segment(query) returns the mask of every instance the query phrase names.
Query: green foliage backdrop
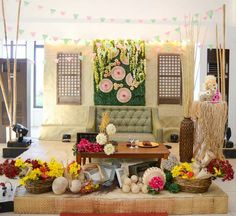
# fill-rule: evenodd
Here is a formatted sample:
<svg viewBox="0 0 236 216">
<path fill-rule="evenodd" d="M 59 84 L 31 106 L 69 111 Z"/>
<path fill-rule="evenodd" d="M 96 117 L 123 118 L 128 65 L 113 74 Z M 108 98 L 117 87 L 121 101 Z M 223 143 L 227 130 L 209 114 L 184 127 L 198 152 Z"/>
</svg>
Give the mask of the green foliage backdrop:
<svg viewBox="0 0 236 216">
<path fill-rule="evenodd" d="M 95 105 L 131 105 L 136 106 L 140 105 L 145 105 L 145 83 L 146 73 L 145 50 L 145 45 L 144 41 L 124 40 L 120 40 L 116 41 L 112 40 L 95 40 L 93 45 L 94 57 L 93 65 L 94 79 L 94 101 Z"/>
</svg>

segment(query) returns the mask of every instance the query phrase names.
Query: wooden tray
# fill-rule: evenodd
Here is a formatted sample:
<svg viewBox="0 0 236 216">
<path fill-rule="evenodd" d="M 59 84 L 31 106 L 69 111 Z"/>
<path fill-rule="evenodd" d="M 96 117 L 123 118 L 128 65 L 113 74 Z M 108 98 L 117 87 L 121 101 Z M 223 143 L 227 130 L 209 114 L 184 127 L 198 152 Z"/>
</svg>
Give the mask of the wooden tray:
<svg viewBox="0 0 236 216">
<path fill-rule="evenodd" d="M 159 146 L 159 143 L 154 142 L 150 142 L 151 144 L 151 146 L 145 146 L 144 147 L 143 142 L 139 142 L 138 145 L 138 147 L 145 148 L 154 148 Z"/>
</svg>

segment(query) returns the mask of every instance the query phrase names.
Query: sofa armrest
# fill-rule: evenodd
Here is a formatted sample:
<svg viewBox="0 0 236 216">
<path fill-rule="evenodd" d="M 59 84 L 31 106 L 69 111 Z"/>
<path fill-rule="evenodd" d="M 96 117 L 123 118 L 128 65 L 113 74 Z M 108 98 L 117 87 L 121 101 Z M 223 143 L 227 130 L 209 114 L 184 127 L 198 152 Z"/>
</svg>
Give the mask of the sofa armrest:
<svg viewBox="0 0 236 216">
<path fill-rule="evenodd" d="M 158 113 L 158 109 L 156 108 L 152 108 L 152 124 L 153 134 L 158 142 L 163 142 L 163 129 L 159 120 Z"/>
<path fill-rule="evenodd" d="M 94 132 L 95 130 L 95 108 L 94 106 L 90 106 L 89 109 L 87 122 L 86 127 L 86 132 Z"/>
</svg>

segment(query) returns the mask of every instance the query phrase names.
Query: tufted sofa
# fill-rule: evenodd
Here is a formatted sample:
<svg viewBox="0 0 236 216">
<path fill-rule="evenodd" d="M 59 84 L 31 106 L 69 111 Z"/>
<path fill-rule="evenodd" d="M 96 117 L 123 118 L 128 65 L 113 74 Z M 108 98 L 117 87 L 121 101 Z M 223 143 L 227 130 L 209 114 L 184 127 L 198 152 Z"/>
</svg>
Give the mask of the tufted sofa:
<svg viewBox="0 0 236 216">
<path fill-rule="evenodd" d="M 128 141 L 131 137 L 140 140 L 158 141 L 162 141 L 163 137 L 163 132 L 158 121 L 158 112 L 157 108 L 146 107 L 116 106 L 96 106 L 95 115 L 95 123 L 96 131 L 99 131 L 99 126 L 101 122 L 103 112 L 108 112 L 110 115 L 110 123 L 113 123 L 116 127 L 117 133 L 111 137 L 112 140 L 119 141 Z"/>
</svg>

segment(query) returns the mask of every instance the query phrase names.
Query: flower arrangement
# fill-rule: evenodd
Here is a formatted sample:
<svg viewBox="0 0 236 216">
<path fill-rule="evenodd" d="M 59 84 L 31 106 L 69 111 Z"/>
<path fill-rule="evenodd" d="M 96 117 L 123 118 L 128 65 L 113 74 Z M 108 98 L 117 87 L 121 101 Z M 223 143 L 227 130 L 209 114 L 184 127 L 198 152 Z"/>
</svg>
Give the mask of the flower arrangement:
<svg viewBox="0 0 236 216">
<path fill-rule="evenodd" d="M 218 177 L 222 178 L 222 181 L 231 180 L 234 178 L 234 171 L 231 164 L 230 164 L 228 160 L 213 159 L 208 165 L 207 167 L 207 171 L 213 175 L 214 177 Z"/>
<path fill-rule="evenodd" d="M 93 143 L 86 139 L 81 139 L 81 141 L 77 144 L 76 148 L 77 149 L 73 151 L 79 150 L 77 151 L 82 152 L 94 152 L 92 153 L 98 152 L 102 152 L 103 150 L 103 146 L 97 143 Z"/>
<path fill-rule="evenodd" d="M 103 114 L 102 112 L 102 118 L 100 126 L 99 125 L 100 132 L 96 137 L 96 138 L 97 143 L 103 146 L 104 153 L 107 155 L 110 155 L 115 153 L 115 146 L 110 143 L 109 142 L 109 137 L 110 135 L 114 135 L 116 132 L 116 128 L 114 124 L 109 123 L 110 119 L 109 113 L 108 112 L 104 112 Z"/>
<path fill-rule="evenodd" d="M 148 193 L 152 194 L 155 195 L 153 194 L 158 194 L 160 191 L 164 189 L 164 182 L 162 178 L 158 176 L 154 176 L 149 182 L 147 189 L 148 189 Z"/>
<path fill-rule="evenodd" d="M 176 165 L 171 171 L 172 174 L 174 178 L 177 177 L 179 177 L 185 179 L 191 179 L 195 178 L 193 170 L 193 168 L 190 163 L 185 162 L 183 163 L 179 164 L 181 165 Z"/>
<path fill-rule="evenodd" d="M 99 184 L 95 184 L 91 181 L 89 181 L 85 183 L 82 187 L 80 191 L 80 193 L 84 194 L 93 192 L 99 190 L 100 186 Z"/>
<path fill-rule="evenodd" d="M 16 160 L 15 165 L 17 167 L 21 170 L 23 169 L 27 169 L 27 171 L 26 175 L 22 178 L 20 180 L 20 184 L 25 186 L 26 182 L 31 181 L 44 180 L 53 179 L 57 177 L 63 176 L 64 170 L 64 168 L 62 164 L 58 162 L 54 159 L 51 159 L 50 162 L 47 162 L 39 160 L 34 160 L 28 159 L 24 161 L 20 158 Z"/>
<path fill-rule="evenodd" d="M 72 179 L 76 179 L 78 177 L 82 170 L 81 166 L 76 161 L 72 161 L 67 167 L 67 170 L 69 174 L 72 178 Z"/>
<path fill-rule="evenodd" d="M 16 166 L 16 161 L 14 160 L 10 160 L 8 159 L 6 160 L 2 163 L 0 163 L 0 176 L 3 175 L 4 175 L 9 178 L 13 178 L 17 177 L 20 173 L 21 170 Z"/>
<path fill-rule="evenodd" d="M 110 155 L 115 153 L 115 146 L 110 143 L 108 145 L 107 143 L 104 147 L 104 152 L 106 155 Z"/>
</svg>

